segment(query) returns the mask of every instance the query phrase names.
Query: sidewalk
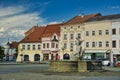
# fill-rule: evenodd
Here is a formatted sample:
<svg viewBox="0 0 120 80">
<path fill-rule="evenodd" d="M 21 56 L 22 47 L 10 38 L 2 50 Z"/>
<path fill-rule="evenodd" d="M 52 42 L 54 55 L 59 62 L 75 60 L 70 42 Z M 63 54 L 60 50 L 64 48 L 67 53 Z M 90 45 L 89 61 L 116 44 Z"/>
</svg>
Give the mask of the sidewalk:
<svg viewBox="0 0 120 80">
<path fill-rule="evenodd" d="M 116 67 L 108 66 L 103 66 L 104 71 L 105 70 L 114 71 L 120 71 L 120 67 Z"/>
</svg>

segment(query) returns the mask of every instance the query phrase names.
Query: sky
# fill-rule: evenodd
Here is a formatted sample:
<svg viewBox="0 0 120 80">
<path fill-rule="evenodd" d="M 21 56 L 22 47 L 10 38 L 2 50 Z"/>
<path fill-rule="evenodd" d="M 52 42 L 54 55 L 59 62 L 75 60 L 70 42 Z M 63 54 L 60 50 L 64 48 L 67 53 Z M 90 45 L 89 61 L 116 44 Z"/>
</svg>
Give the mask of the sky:
<svg viewBox="0 0 120 80">
<path fill-rule="evenodd" d="M 83 13 L 86 15 L 89 14 L 101 13 L 103 15 L 120 14 L 120 0 L 0 0 L 0 45 L 4 45 L 7 43 L 8 39 L 8 37 L 10 42 L 15 41 L 19 41 L 23 39 L 25 35 L 23 34 L 32 27 L 38 24 L 39 26 L 41 25 L 45 25 L 49 24 L 58 23 L 62 22 L 64 20 L 65 22 L 77 15 L 79 15 Z"/>
</svg>

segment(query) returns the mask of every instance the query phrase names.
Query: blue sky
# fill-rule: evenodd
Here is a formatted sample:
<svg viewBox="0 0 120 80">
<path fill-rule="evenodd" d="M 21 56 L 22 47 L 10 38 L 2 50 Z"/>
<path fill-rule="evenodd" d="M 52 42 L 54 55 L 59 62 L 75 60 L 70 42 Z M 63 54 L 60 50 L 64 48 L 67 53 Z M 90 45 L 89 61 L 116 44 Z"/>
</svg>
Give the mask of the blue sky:
<svg viewBox="0 0 120 80">
<path fill-rule="evenodd" d="M 24 36 L 24 32 L 31 28 L 33 26 L 38 24 L 39 25 L 44 25 L 54 23 L 62 22 L 63 18 L 66 21 L 72 18 L 77 15 L 79 15 L 82 13 L 86 14 L 101 13 L 102 15 L 119 14 L 120 14 L 120 0 L 0 0 L 0 44 L 4 44 L 6 42 L 9 37 L 11 42 L 12 41 L 18 40 L 17 41 L 21 40 Z"/>
</svg>

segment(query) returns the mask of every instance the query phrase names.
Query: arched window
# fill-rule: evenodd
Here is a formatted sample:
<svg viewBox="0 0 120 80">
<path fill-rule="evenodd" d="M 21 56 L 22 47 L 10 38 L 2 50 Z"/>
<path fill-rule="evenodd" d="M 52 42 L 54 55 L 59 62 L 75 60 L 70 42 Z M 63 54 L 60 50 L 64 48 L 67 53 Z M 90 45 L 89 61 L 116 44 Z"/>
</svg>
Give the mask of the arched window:
<svg viewBox="0 0 120 80">
<path fill-rule="evenodd" d="M 39 54 L 35 54 L 34 57 L 34 61 L 39 61 L 40 59 L 40 55 Z"/>
<path fill-rule="evenodd" d="M 70 55 L 66 53 L 66 54 L 63 55 L 63 59 L 65 59 L 69 60 L 70 59 Z"/>
<path fill-rule="evenodd" d="M 29 55 L 24 55 L 24 61 L 29 61 Z"/>
</svg>

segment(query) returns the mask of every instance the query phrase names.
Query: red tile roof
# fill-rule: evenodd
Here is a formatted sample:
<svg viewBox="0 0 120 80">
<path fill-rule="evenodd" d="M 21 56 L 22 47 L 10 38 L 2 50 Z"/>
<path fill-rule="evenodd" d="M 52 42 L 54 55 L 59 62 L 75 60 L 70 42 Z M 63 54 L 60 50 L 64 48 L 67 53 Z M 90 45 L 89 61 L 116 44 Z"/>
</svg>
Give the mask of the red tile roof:
<svg viewBox="0 0 120 80">
<path fill-rule="evenodd" d="M 17 48 L 19 43 L 20 42 L 13 42 L 10 44 L 10 48 Z"/>
<path fill-rule="evenodd" d="M 52 36 L 55 32 L 59 37 L 60 35 L 60 26 L 63 24 L 49 24 L 51 25 L 47 25 L 46 28 L 45 32 L 43 33 L 43 37 L 52 37 Z"/>
<path fill-rule="evenodd" d="M 93 14 L 81 16 L 76 16 L 70 20 L 63 24 L 66 25 L 75 24 L 79 24 L 87 21 L 91 18 L 95 17 L 96 16 L 101 16 L 101 14 L 99 13 L 97 14 Z"/>
<path fill-rule="evenodd" d="M 118 19 L 120 18 L 120 14 L 115 14 L 113 15 L 100 16 L 97 16 L 92 18 L 88 20 L 88 22 L 95 21 L 107 20 Z"/>
<path fill-rule="evenodd" d="M 37 42 L 41 42 L 42 35 L 46 27 L 37 27 L 34 31 L 27 36 L 22 40 L 21 39 L 20 43 L 28 43 Z"/>
</svg>

